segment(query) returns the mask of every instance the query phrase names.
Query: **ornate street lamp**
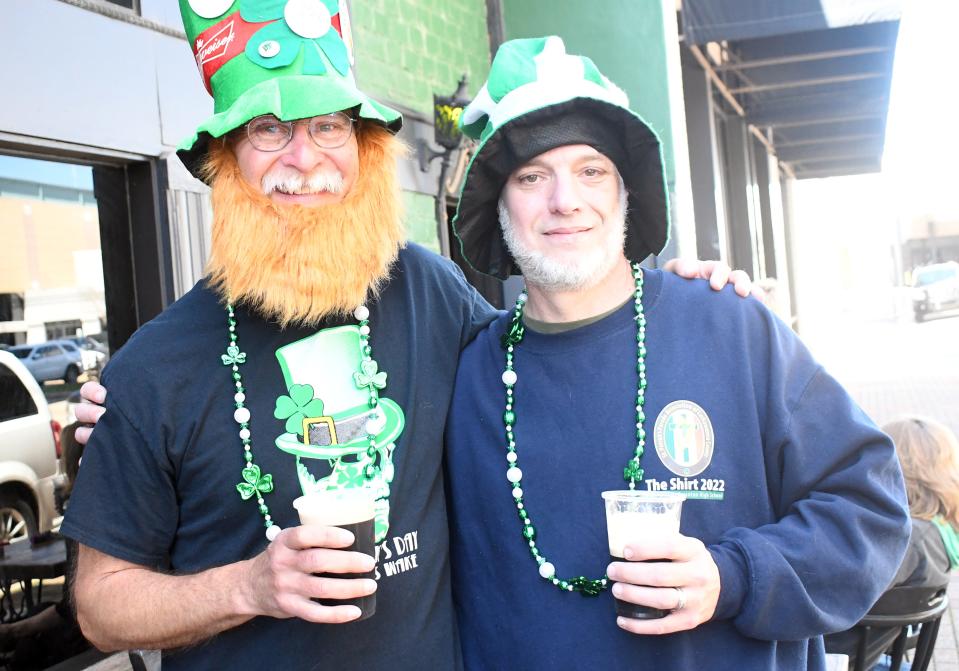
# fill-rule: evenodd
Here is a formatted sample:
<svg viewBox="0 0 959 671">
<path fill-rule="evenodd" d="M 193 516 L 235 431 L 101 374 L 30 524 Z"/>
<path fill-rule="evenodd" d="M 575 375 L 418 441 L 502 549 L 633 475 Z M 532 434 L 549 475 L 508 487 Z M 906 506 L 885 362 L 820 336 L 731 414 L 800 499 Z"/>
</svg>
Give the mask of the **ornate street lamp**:
<svg viewBox="0 0 959 671">
<path fill-rule="evenodd" d="M 436 213 L 437 227 L 441 250 L 444 255 L 449 256 L 450 251 L 446 209 L 446 183 L 451 161 L 452 153 L 461 147 L 462 137 L 458 123 L 463 110 L 471 100 L 466 97 L 467 85 L 467 77 L 465 73 L 460 79 L 456 91 L 450 96 L 433 95 L 434 141 L 443 148 L 439 150 L 432 148 L 427 141 L 421 140 L 417 146 L 417 156 L 421 171 L 428 172 L 433 158 L 442 157 L 436 203 Z"/>
</svg>

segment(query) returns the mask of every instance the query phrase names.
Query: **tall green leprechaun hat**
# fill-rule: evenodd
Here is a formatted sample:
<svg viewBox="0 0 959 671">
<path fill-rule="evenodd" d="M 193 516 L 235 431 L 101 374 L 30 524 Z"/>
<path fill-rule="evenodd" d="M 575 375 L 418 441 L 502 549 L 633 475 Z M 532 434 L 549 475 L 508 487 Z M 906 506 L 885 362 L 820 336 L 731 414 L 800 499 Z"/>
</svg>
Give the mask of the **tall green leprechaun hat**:
<svg viewBox="0 0 959 671">
<path fill-rule="evenodd" d="M 629 108 L 626 94 L 602 75 L 589 58 L 567 54 L 560 37 L 509 40 L 500 47 L 492 63 L 489 79 L 459 119 L 464 134 L 480 141 L 468 169 L 453 226 L 463 254 L 475 270 L 502 279 L 519 272 L 501 234 L 497 206 L 503 186 L 512 171 L 539 154 L 564 145 L 587 144 L 613 160 L 629 193 L 625 249 L 628 259 L 641 262 L 647 255 L 660 252 L 668 240 L 668 203 L 660 142 L 651 128 Z"/>
<path fill-rule="evenodd" d="M 199 125 L 195 134 L 178 146 L 178 156 L 196 177 L 210 139 L 220 137 L 262 114 L 272 114 L 282 120 L 292 120 L 352 109 L 359 117 L 380 123 L 396 133 L 403 120 L 398 112 L 373 100 L 357 89 L 351 70 L 352 48 L 348 16 L 337 0 L 179 0 L 184 26 L 206 88 L 214 97 L 214 115 Z"/>
</svg>

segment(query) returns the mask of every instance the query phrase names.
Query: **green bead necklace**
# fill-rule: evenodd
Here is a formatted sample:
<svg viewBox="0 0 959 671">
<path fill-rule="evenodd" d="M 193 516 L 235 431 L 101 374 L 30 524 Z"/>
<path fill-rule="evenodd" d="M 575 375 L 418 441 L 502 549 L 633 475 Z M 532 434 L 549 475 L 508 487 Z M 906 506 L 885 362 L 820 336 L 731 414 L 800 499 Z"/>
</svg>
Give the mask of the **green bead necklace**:
<svg viewBox="0 0 959 671">
<path fill-rule="evenodd" d="M 271 473 L 263 474 L 253 458 L 250 425 L 251 414 L 245 403 L 245 391 L 239 367 L 247 362 L 247 353 L 239 351 L 237 325 L 233 304 L 227 304 L 229 343 L 225 354 L 221 355 L 222 364 L 230 368 L 235 389 L 234 398 L 234 419 L 240 427 L 239 435 L 244 451 L 244 467 L 241 472 L 243 480 L 235 486 L 243 501 L 254 499 L 263 518 L 267 540 L 272 542 L 282 530 L 273 520 L 263 495 L 273 492 L 274 487 Z M 385 387 L 385 372 L 381 378 L 374 376 L 368 381 L 357 377 L 368 372 L 372 375 L 376 373 L 376 363 L 372 358 L 372 349 L 370 345 L 369 309 L 364 305 L 359 305 L 353 313 L 358 322 L 360 345 L 363 359 L 360 372 L 353 375 L 357 384 L 369 388 L 369 407 L 374 410 L 378 405 L 378 389 Z M 369 444 L 367 454 L 371 457 L 375 455 L 377 447 L 374 432 L 378 426 L 373 421 L 367 427 Z M 375 477 L 377 470 L 372 464 L 367 466 L 363 476 L 368 480 Z"/>
<path fill-rule="evenodd" d="M 555 567 L 537 547 L 535 527 L 524 503 L 522 484 L 523 474 L 518 464 L 518 455 L 514 432 L 517 417 L 514 408 L 514 389 L 518 379 L 514 366 L 514 350 L 522 341 L 526 330 L 521 319 L 528 296 L 525 289 L 517 298 L 511 322 L 502 340 L 505 351 L 505 369 L 502 375 L 502 380 L 506 389 L 505 408 L 503 419 L 505 427 L 507 472 L 506 477 L 512 488 L 512 494 L 522 526 L 522 535 L 530 550 L 531 555 L 538 565 L 539 575 L 561 590 L 569 592 L 577 591 L 586 596 L 595 596 L 608 588 L 608 576 L 593 580 L 582 575 L 568 580 L 557 577 Z M 642 481 L 645 473 L 640 463 L 645 450 L 644 409 L 647 383 L 645 358 L 646 354 L 645 340 L 646 324 L 642 302 L 643 290 L 643 277 L 640 265 L 634 262 L 631 267 L 635 284 L 634 299 L 635 319 L 637 323 L 637 371 L 638 377 L 636 399 L 636 445 L 633 456 L 627 463 L 622 474 L 630 489 L 635 489 L 636 481 Z"/>
<path fill-rule="evenodd" d="M 246 363 L 247 357 L 246 352 L 241 352 L 238 343 L 237 324 L 233 304 L 227 304 L 229 343 L 225 354 L 221 355 L 222 365 L 230 367 L 235 388 L 234 401 L 234 419 L 239 425 L 239 435 L 243 447 L 245 465 L 241 472 L 243 480 L 235 486 L 243 500 L 255 499 L 260 513 L 263 517 L 267 540 L 271 541 L 279 534 L 280 528 L 273 521 L 263 495 L 273 491 L 272 474 L 262 474 L 259 466 L 254 463 L 252 450 L 251 435 L 249 427 L 251 413 L 245 405 L 245 391 L 239 366 Z"/>
</svg>

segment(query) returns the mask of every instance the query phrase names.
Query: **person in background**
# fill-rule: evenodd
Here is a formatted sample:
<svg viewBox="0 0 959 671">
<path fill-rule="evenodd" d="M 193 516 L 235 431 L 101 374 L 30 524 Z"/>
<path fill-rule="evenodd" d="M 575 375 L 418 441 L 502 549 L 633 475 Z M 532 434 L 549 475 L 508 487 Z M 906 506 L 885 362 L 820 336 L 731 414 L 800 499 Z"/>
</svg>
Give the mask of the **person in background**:
<svg viewBox="0 0 959 671">
<path fill-rule="evenodd" d="M 76 432 L 82 425 L 79 421 L 75 421 L 62 429 L 61 436 L 61 442 L 63 466 L 68 481 L 62 492 L 63 499 L 67 502 L 76 479 L 85 444 L 76 439 Z"/>
<path fill-rule="evenodd" d="M 888 423 L 881 428 L 893 439 L 903 472 L 912 523 L 912 532 L 905 557 L 889 589 L 906 586 L 947 588 L 950 572 L 959 567 L 959 438 L 943 423 L 925 418 L 911 416 Z M 885 662 L 876 663 L 901 631 L 896 627 L 881 632 L 874 628 L 867 649 L 866 668 L 886 669 Z M 855 661 L 858 633 L 849 630 L 826 637 L 826 648 L 830 652 L 850 655 L 850 668 Z"/>
</svg>

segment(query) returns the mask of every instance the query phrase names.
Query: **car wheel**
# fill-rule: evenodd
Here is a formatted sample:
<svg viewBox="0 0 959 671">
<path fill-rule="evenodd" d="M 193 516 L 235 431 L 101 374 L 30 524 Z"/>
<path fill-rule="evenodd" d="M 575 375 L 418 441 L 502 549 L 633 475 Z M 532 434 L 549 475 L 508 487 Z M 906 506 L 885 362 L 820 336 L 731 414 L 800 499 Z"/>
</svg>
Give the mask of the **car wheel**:
<svg viewBox="0 0 959 671">
<path fill-rule="evenodd" d="M 64 379 L 66 383 L 71 385 L 76 384 L 79 376 L 79 371 L 76 366 L 70 365 L 67 369 L 65 374 Z"/>
<path fill-rule="evenodd" d="M 31 507 L 26 501 L 8 495 L 0 497 L 0 542 L 9 543 L 27 539 L 38 534 L 38 528 L 35 516 Z"/>
</svg>

